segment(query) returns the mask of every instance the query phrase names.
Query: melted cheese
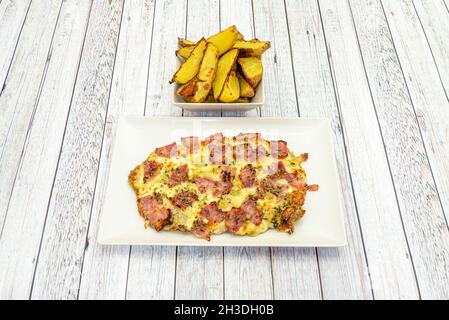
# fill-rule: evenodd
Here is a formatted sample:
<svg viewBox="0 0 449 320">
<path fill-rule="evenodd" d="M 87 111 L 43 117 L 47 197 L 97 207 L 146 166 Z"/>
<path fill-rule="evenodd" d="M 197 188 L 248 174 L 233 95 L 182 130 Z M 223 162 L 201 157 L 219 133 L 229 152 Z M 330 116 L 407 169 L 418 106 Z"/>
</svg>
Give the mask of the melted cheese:
<svg viewBox="0 0 449 320">
<path fill-rule="evenodd" d="M 156 161 L 162 165 L 160 172 L 151 180 L 144 183 L 144 163 L 134 169 L 135 176 L 130 182 L 139 198 L 157 193 L 162 196 L 164 207 L 170 209 L 172 213 L 172 222 L 163 229 L 186 231 L 192 230 L 195 223 L 199 218 L 199 213 L 205 206 L 213 201 L 217 201 L 219 209 L 225 212 L 234 208 L 238 208 L 251 196 L 256 195 L 257 187 L 243 188 L 239 176 L 241 171 L 249 162 L 241 160 L 235 161 L 231 158 L 226 165 L 236 168 L 236 172 L 231 193 L 216 198 L 211 192 L 201 193 L 192 179 L 199 177 L 208 178 L 216 181 L 220 181 L 221 166 L 208 163 L 208 147 L 201 143 L 201 151 L 189 156 L 179 143 L 180 156 L 172 158 L 161 157 L 152 152 L 147 159 Z M 276 214 L 286 206 L 286 200 L 278 200 L 275 195 L 266 192 L 263 199 L 258 199 L 256 203 L 257 208 L 263 212 L 263 220 L 261 224 L 255 225 L 249 221 L 243 225 L 236 234 L 254 236 L 274 227 L 273 222 L 276 218 Z M 170 199 L 182 191 L 190 191 L 198 195 L 198 199 L 191 206 L 185 209 L 178 208 L 171 203 Z M 172 170 L 187 163 L 189 168 L 189 180 L 172 187 L 168 187 L 167 182 L 171 174 Z M 283 160 L 287 172 L 301 172 L 305 182 L 305 173 L 301 166 L 302 159 L 291 153 Z M 263 180 L 268 174 L 268 169 L 275 159 L 267 157 L 252 164 L 257 168 L 256 180 Z M 215 234 L 226 232 L 226 227 L 224 221 L 210 226 L 209 231 Z M 227 138 L 226 143 L 236 144 L 237 142 Z M 265 145 L 269 150 L 268 141 L 262 140 Z M 293 188 L 289 186 L 287 192 L 291 192 Z M 150 224 L 145 221 L 145 228 Z"/>
</svg>

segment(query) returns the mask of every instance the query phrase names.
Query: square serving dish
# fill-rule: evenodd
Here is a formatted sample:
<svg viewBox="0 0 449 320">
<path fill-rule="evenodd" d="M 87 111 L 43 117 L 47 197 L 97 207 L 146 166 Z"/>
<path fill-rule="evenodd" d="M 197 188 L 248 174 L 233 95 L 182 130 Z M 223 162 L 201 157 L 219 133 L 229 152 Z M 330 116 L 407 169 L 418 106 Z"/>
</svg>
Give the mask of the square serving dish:
<svg viewBox="0 0 449 320">
<path fill-rule="evenodd" d="M 121 116 L 116 124 L 117 130 L 98 237 L 99 244 L 131 245 L 181 245 L 204 246 L 238 246 L 333 247 L 345 245 L 346 241 L 340 186 L 335 160 L 331 128 L 328 119 L 310 119 L 296 118 L 292 119 L 260 118 L 189 118 L 178 117 L 156 118 L 137 116 Z M 150 228 L 145 229 L 143 220 L 138 214 L 135 195 L 127 181 L 129 172 L 140 163 L 157 147 L 163 146 L 175 141 L 179 142 L 181 137 L 195 135 L 204 138 L 215 132 L 223 132 L 227 137 L 243 132 L 260 132 L 265 139 L 281 139 L 287 141 L 290 150 L 297 155 L 305 152 L 309 152 L 309 159 L 303 166 L 307 173 L 309 184 L 319 184 L 319 192 L 308 192 L 304 208 L 306 212 L 305 217 L 295 224 L 295 232 L 291 235 L 271 230 L 255 237 L 245 236 L 237 236 L 229 234 L 213 235 L 210 242 L 204 240 L 187 233 L 162 231 L 158 232 Z"/>
<path fill-rule="evenodd" d="M 248 111 L 263 105 L 265 101 L 263 78 L 256 89 L 256 93 L 249 103 L 190 103 L 186 102 L 180 97 L 175 93 L 180 86 L 179 84 L 174 84 L 173 99 L 173 104 L 184 109 L 191 111 Z"/>
</svg>

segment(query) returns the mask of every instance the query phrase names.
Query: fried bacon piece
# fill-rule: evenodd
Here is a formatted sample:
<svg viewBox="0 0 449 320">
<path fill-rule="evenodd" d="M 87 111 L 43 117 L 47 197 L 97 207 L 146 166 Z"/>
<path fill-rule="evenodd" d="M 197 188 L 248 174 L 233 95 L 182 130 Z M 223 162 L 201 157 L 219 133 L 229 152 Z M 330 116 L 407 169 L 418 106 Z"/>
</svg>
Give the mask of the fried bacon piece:
<svg viewBox="0 0 449 320">
<path fill-rule="evenodd" d="M 215 134 L 208 136 L 204 141 L 206 145 L 208 145 L 212 143 L 222 144 L 224 141 L 224 137 L 222 133 L 215 133 Z"/>
<path fill-rule="evenodd" d="M 304 215 L 304 211 L 302 209 L 292 206 L 285 208 L 280 218 L 279 224 L 277 228 L 276 229 L 280 231 L 284 231 L 290 234 L 292 234 L 294 230 L 294 223 L 300 218 Z"/>
<path fill-rule="evenodd" d="M 319 189 L 319 185 L 315 184 L 311 185 L 307 185 L 307 190 L 310 191 L 318 191 Z"/>
<path fill-rule="evenodd" d="M 233 157 L 236 161 L 240 161 L 255 162 L 257 157 L 257 153 L 253 146 L 249 143 L 242 143 L 244 144 L 239 144 L 234 146 L 233 153 Z"/>
<path fill-rule="evenodd" d="M 234 234 L 238 232 L 241 227 L 244 223 L 246 219 L 246 215 L 245 211 L 239 208 L 234 208 L 229 211 L 226 214 L 225 220 L 225 224 L 227 231 Z"/>
<path fill-rule="evenodd" d="M 215 187 L 217 182 L 209 178 L 202 177 L 198 177 L 193 179 L 198 188 L 201 193 L 204 193 L 208 191 L 212 191 Z"/>
<path fill-rule="evenodd" d="M 241 206 L 241 208 L 247 215 L 247 216 L 253 224 L 258 225 L 262 222 L 262 218 L 263 214 L 256 206 L 256 202 L 252 198 L 248 198 Z"/>
<path fill-rule="evenodd" d="M 194 192 L 188 191 L 182 191 L 173 197 L 169 199 L 172 204 L 177 207 L 181 209 L 185 209 L 191 206 L 194 202 L 198 200 L 198 196 Z"/>
<path fill-rule="evenodd" d="M 269 177 L 275 180 L 277 179 L 281 179 L 285 177 L 287 173 L 284 163 L 280 160 L 281 161 L 274 162 L 269 166 L 268 171 Z"/>
<path fill-rule="evenodd" d="M 209 156 L 209 161 L 213 164 L 224 164 L 226 160 L 226 148 L 225 144 L 221 144 L 211 143 L 213 144 L 208 144 Z"/>
<path fill-rule="evenodd" d="M 296 189 L 300 189 L 305 187 L 305 181 L 304 181 L 302 176 L 297 173 L 299 172 L 294 172 L 296 173 L 288 173 L 285 175 L 285 179 L 288 181 L 289 185 Z"/>
<path fill-rule="evenodd" d="M 179 155 L 179 150 L 176 143 L 174 141 L 173 143 L 159 148 L 156 148 L 155 152 L 157 156 L 168 158 L 175 157 Z"/>
<path fill-rule="evenodd" d="M 219 196 L 230 193 L 232 189 L 233 184 L 231 183 L 234 178 L 235 174 L 235 169 L 227 166 L 223 166 L 220 175 L 220 182 L 209 178 L 202 177 L 198 177 L 194 179 L 194 181 L 198 188 L 201 193 L 204 193 L 210 191 L 215 196 Z"/>
<path fill-rule="evenodd" d="M 170 177 L 169 178 L 167 183 L 170 188 L 188 180 L 188 176 L 189 170 L 187 163 L 179 167 L 175 168 L 172 172 Z"/>
<path fill-rule="evenodd" d="M 194 226 L 191 231 L 194 235 L 205 240 L 210 241 L 211 235 L 207 228 L 204 226 Z"/>
<path fill-rule="evenodd" d="M 160 171 L 162 167 L 162 164 L 156 161 L 152 160 L 147 160 L 143 162 L 144 168 L 144 177 L 143 179 L 144 183 L 148 183 L 147 182 L 152 180 Z"/>
<path fill-rule="evenodd" d="M 270 141 L 270 155 L 274 158 L 282 159 L 287 157 L 289 152 L 287 145 L 287 142 L 282 140 L 277 140 L 279 141 Z"/>
<path fill-rule="evenodd" d="M 191 154 L 190 155 L 198 151 L 200 147 L 200 145 L 199 140 L 197 136 L 191 136 L 187 137 L 183 137 L 182 136 L 181 141 L 187 153 Z"/>
<path fill-rule="evenodd" d="M 170 223 L 171 219 L 171 213 L 170 209 L 164 208 L 161 199 L 156 195 L 150 195 L 145 197 L 138 199 L 138 210 L 141 215 L 142 216 L 149 221 L 150 225 L 157 231 L 162 230 L 166 225 Z"/>
<path fill-rule="evenodd" d="M 200 211 L 199 216 L 202 218 L 207 219 L 207 224 L 215 224 L 220 222 L 224 220 L 225 216 L 225 213 L 221 210 L 219 208 L 217 204 L 217 202 L 213 201 L 207 205 Z"/>
<path fill-rule="evenodd" d="M 240 179 L 244 188 L 249 188 L 255 186 L 256 179 L 256 175 L 257 173 L 255 167 L 250 164 L 248 164 L 243 168 L 241 169 L 240 174 Z"/>
</svg>

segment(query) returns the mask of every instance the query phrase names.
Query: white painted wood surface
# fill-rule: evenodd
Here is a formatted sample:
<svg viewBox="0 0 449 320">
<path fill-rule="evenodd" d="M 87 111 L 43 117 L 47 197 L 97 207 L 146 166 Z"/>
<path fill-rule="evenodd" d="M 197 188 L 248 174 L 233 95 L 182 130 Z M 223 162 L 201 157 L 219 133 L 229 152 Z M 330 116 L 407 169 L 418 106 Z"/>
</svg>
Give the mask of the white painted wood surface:
<svg viewBox="0 0 449 320">
<path fill-rule="evenodd" d="M 1 0 L 0 5 L 0 187 L 0 298 L 101 299 L 373 299 L 449 298 L 449 231 L 447 222 L 449 211 L 449 107 L 447 94 L 449 77 L 449 16 L 446 1 L 392 0 L 335 1 L 325 0 L 282 1 L 168 0 L 35 1 Z M 226 248 L 99 246 L 96 238 L 115 135 L 115 119 L 122 114 L 189 116 L 234 116 L 325 117 L 331 120 L 345 212 L 348 245 L 340 249 Z M 171 104 L 173 87 L 167 83 L 175 69 L 175 52 L 178 35 L 194 39 L 214 33 L 234 23 L 247 38 L 255 37 L 273 42 L 264 57 L 266 105 L 247 114 L 235 112 L 203 113 L 184 112 Z"/>
</svg>

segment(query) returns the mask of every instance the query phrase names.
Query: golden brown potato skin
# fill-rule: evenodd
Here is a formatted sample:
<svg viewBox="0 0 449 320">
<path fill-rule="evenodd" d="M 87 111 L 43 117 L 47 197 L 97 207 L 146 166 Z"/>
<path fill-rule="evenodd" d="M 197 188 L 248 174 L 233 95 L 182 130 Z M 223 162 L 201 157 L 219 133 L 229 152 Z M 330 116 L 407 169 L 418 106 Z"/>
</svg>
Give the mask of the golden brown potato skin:
<svg viewBox="0 0 449 320">
<path fill-rule="evenodd" d="M 238 56 L 238 49 L 231 49 L 219 59 L 217 67 L 217 71 L 216 76 L 213 82 L 213 94 L 215 99 L 219 99 L 224 86 L 229 74 L 234 67 L 235 62 Z"/>
<path fill-rule="evenodd" d="M 248 57 L 244 58 L 238 58 L 238 62 L 241 68 L 243 74 L 245 78 L 248 82 L 253 88 L 256 88 L 260 82 L 262 78 L 263 70 L 263 66 L 261 60 L 261 58 L 257 57 Z"/>
<path fill-rule="evenodd" d="M 229 103 L 233 102 L 239 99 L 240 95 L 240 86 L 239 81 L 237 77 L 236 72 L 232 70 L 229 75 L 225 83 L 224 87 L 220 96 L 219 101 Z"/>
<path fill-rule="evenodd" d="M 251 39 L 253 40 L 245 41 L 238 41 L 234 44 L 233 48 L 235 48 L 239 49 L 239 56 L 242 57 L 260 57 L 265 51 L 271 47 L 271 45 L 269 41 L 261 41 L 257 39 Z"/>
<path fill-rule="evenodd" d="M 203 37 L 198 43 L 195 47 L 190 55 L 181 65 L 178 70 L 174 75 L 170 83 L 176 82 L 180 84 L 184 84 L 188 82 L 194 78 L 197 74 L 200 68 L 201 62 L 203 58 L 207 43 L 207 42 Z"/>
<path fill-rule="evenodd" d="M 263 68 L 261 56 L 271 45 L 269 41 L 262 41 L 256 38 L 246 41 L 243 36 L 234 25 L 206 39 L 204 38 L 198 41 L 194 41 L 178 37 L 178 50 L 174 53 L 183 62 L 174 75 L 170 83 L 176 82 L 180 85 L 175 92 L 187 102 L 192 103 L 211 103 L 220 102 L 227 103 L 238 102 L 242 103 L 249 102 L 256 94 L 256 89 L 263 77 Z"/>
</svg>

